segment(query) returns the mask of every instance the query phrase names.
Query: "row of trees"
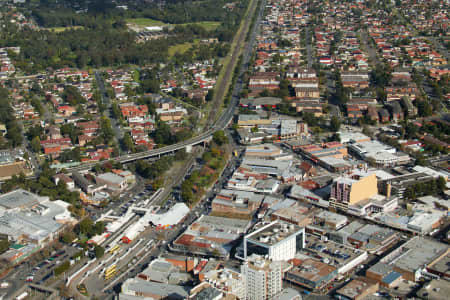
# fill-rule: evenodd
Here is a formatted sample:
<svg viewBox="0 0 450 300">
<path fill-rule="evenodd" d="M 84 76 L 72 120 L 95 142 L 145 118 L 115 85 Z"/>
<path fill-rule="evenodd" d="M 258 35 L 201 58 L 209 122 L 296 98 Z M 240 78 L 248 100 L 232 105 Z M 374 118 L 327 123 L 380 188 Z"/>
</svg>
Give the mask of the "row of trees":
<svg viewBox="0 0 450 300">
<path fill-rule="evenodd" d="M 404 196 L 407 199 L 416 199 L 416 198 L 421 196 L 432 195 L 443 192 L 445 190 L 446 186 L 446 180 L 442 177 L 437 178 L 439 179 L 429 181 L 427 182 L 419 182 L 405 189 Z"/>
<path fill-rule="evenodd" d="M 7 131 L 5 140 L 2 136 L 0 139 L 0 149 L 3 149 L 11 147 L 16 147 L 22 144 L 22 132 L 21 128 L 19 124 L 16 120 L 14 111 L 10 105 L 8 89 L 0 86 L 0 123 L 5 124 Z"/>
</svg>

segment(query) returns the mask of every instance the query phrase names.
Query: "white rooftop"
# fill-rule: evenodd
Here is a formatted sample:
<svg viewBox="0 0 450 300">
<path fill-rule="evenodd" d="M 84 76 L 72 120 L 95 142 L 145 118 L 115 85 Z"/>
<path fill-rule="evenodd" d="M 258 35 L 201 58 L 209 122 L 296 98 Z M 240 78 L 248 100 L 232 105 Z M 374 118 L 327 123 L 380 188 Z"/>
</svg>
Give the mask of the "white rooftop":
<svg viewBox="0 0 450 300">
<path fill-rule="evenodd" d="M 174 225 L 179 223 L 189 212 L 189 208 L 183 203 L 176 203 L 170 210 L 165 213 L 161 214 L 150 214 L 147 219 L 155 225 Z"/>
</svg>

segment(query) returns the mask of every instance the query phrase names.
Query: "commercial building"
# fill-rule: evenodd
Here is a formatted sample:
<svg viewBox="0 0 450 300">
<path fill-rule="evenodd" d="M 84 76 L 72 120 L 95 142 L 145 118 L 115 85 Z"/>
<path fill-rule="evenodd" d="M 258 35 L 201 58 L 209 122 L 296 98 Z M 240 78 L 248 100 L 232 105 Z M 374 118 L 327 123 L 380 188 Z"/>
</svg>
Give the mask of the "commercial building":
<svg viewBox="0 0 450 300">
<path fill-rule="evenodd" d="M 69 204 L 60 200 L 51 201 L 46 197 L 40 197 L 32 193 L 19 189 L 0 196 L 0 234 L 8 237 L 8 239 L 17 243 L 32 243 L 39 246 L 43 246 L 52 241 L 64 229 L 64 225 L 68 223 L 72 224 L 76 222 L 68 210 Z"/>
<path fill-rule="evenodd" d="M 239 126 L 248 127 L 250 128 L 259 125 L 269 125 L 273 122 L 269 119 L 264 119 L 259 116 L 260 115 L 243 114 L 239 114 L 238 121 L 237 125 L 238 124 Z"/>
<path fill-rule="evenodd" d="M 151 282 L 136 278 L 130 278 L 125 281 L 122 285 L 122 293 L 126 295 L 144 297 L 148 297 L 159 300 L 166 299 L 183 300 L 188 299 L 189 295 L 190 288 L 182 286 L 166 284 L 159 283 L 155 282 Z"/>
<path fill-rule="evenodd" d="M 296 150 L 303 156 L 307 159 L 309 159 L 317 163 L 323 167 L 333 172 L 337 172 L 341 173 L 351 169 L 352 165 L 349 161 L 344 159 L 348 154 L 347 147 L 339 142 L 327 142 L 329 143 L 317 144 L 312 144 L 297 146 L 295 146 Z"/>
<path fill-rule="evenodd" d="M 347 242 L 357 248 L 361 248 L 373 253 L 384 250 L 391 245 L 397 240 L 397 233 L 390 229 L 371 224 L 367 224 L 359 229 L 351 235 L 347 237 Z"/>
<path fill-rule="evenodd" d="M 282 263 L 265 259 L 264 257 L 253 254 L 247 258 L 241 267 L 241 274 L 245 277 L 246 283 L 246 300 L 265 300 L 270 299 L 282 290 L 282 279 L 281 264 Z"/>
<path fill-rule="evenodd" d="M 402 278 L 402 274 L 394 270 L 393 266 L 387 264 L 382 262 L 378 262 L 378 263 L 371 267 L 366 271 L 366 277 L 374 280 L 378 282 L 382 286 L 387 288 L 391 288 L 397 286 L 401 282 Z"/>
<path fill-rule="evenodd" d="M 97 184 L 105 184 L 108 188 L 112 190 L 116 190 L 120 191 L 125 189 L 128 186 L 126 178 L 110 172 L 106 173 L 104 173 L 97 176 L 96 179 Z"/>
<path fill-rule="evenodd" d="M 446 300 L 449 298 L 450 292 L 450 285 L 448 281 L 442 280 L 438 280 L 434 279 L 424 285 L 424 287 L 417 292 L 417 296 L 421 299 Z"/>
<path fill-rule="evenodd" d="M 235 241 L 247 231 L 250 225 L 250 221 L 229 218 L 209 216 L 203 215 L 193 223 L 175 240 L 171 246 L 174 251 L 185 253 L 193 253 L 203 255 L 210 255 L 224 257 L 228 257 L 234 241 Z"/>
<path fill-rule="evenodd" d="M 245 152 L 245 156 L 250 157 L 257 157 L 274 158 L 281 155 L 283 153 L 281 149 L 273 144 L 261 144 L 263 145 L 247 146 Z"/>
<path fill-rule="evenodd" d="M 244 158 L 241 166 L 244 168 L 248 168 L 255 172 L 262 174 L 266 174 L 277 178 L 281 178 L 284 172 L 288 170 L 292 166 L 293 162 L 292 160 L 283 161 L 252 158 Z"/>
<path fill-rule="evenodd" d="M 332 231 L 328 233 L 328 235 L 329 239 L 337 243 L 344 244 L 349 244 L 348 239 L 351 235 L 364 226 L 364 224 L 358 221 L 354 221 L 337 231 Z"/>
<path fill-rule="evenodd" d="M 213 212 L 218 212 L 244 214 L 251 214 L 257 210 L 260 206 L 264 198 L 264 195 L 259 194 L 249 191 L 222 189 L 215 197 L 212 202 L 212 208 Z"/>
<path fill-rule="evenodd" d="M 430 273 L 434 274 L 440 277 L 448 280 L 450 277 L 450 253 L 447 253 L 446 255 L 439 258 L 428 265 L 426 270 Z"/>
<path fill-rule="evenodd" d="M 418 281 L 425 269 L 430 265 L 446 256 L 450 251 L 448 245 L 422 237 L 416 236 L 382 259 L 381 262 L 391 265 L 396 272 L 402 274 L 402 277 L 410 281 Z"/>
<path fill-rule="evenodd" d="M 285 288 L 279 293 L 274 296 L 271 300 L 302 300 L 302 297 L 300 293 L 296 290 L 292 288 Z"/>
<path fill-rule="evenodd" d="M 390 146 L 383 144 L 378 141 L 373 140 L 371 141 L 367 141 L 355 143 L 349 145 L 349 152 L 364 160 L 372 162 L 379 166 L 394 166 L 400 164 L 404 164 L 409 162 L 411 158 L 407 154 L 395 151 L 397 150 Z"/>
<path fill-rule="evenodd" d="M 46 200 L 48 200 L 48 197 L 41 197 L 37 195 L 22 189 L 19 189 L 0 195 L 0 213 L 3 210 L 20 209 L 29 208 Z"/>
<path fill-rule="evenodd" d="M 311 191 L 298 185 L 292 185 L 292 186 L 288 195 L 290 198 L 315 204 L 315 205 L 327 208 L 329 207 L 329 201 L 325 200 L 323 196 L 319 194 L 315 191 Z"/>
<path fill-rule="evenodd" d="M 343 287 L 336 291 L 336 294 L 342 298 L 339 299 L 352 300 L 362 300 L 367 296 L 373 294 L 378 291 L 379 285 L 376 281 L 363 277 L 357 277 L 351 281 Z"/>
<path fill-rule="evenodd" d="M 274 211 L 270 216 L 272 221 L 278 220 L 283 221 L 287 223 L 291 223 L 301 227 L 305 227 L 311 223 L 313 218 L 312 213 L 309 208 L 305 205 L 301 205 L 297 202 L 295 202 L 294 205 L 280 208 Z"/>
<path fill-rule="evenodd" d="M 290 224 L 279 221 L 274 221 L 248 234 L 244 238 L 244 259 L 247 259 L 251 254 L 267 255 L 267 258 L 276 261 L 285 261 L 294 258 L 296 251 L 305 247 L 305 229 L 293 224 Z"/>
<path fill-rule="evenodd" d="M 317 236 L 309 234 L 307 236 L 307 244 L 304 249 L 299 252 L 296 258 L 304 259 L 304 257 L 315 259 L 320 259 L 324 263 L 336 268 L 338 274 L 346 274 L 351 270 L 360 265 L 368 258 L 367 252 L 353 247 L 345 246 L 325 239 L 325 241 L 322 236 Z"/>
<path fill-rule="evenodd" d="M 105 188 L 107 184 L 95 184 L 91 181 L 86 178 L 84 174 L 77 172 L 72 172 L 72 177 L 76 185 L 84 192 L 88 194 L 95 193 L 93 192 L 99 191 Z"/>
<path fill-rule="evenodd" d="M 163 258 L 159 258 L 152 261 L 146 269 L 139 273 L 137 277 L 144 280 L 149 281 L 176 285 L 185 284 L 193 279 L 187 272 L 182 272 L 170 262 Z"/>
<path fill-rule="evenodd" d="M 372 139 L 371 138 L 364 134 L 358 131 L 340 131 L 338 132 L 340 139 L 341 143 L 346 143 L 344 144 L 351 143 L 356 143 L 369 141 Z"/>
<path fill-rule="evenodd" d="M 285 274 L 285 279 L 291 282 L 311 290 L 319 290 L 326 286 L 331 281 L 338 276 L 338 272 L 336 268 L 323 262 L 308 258 L 292 269 Z"/>
<path fill-rule="evenodd" d="M 348 220 L 346 216 L 335 213 L 328 211 L 324 211 L 324 210 L 315 215 L 314 218 L 314 223 L 319 222 L 317 223 L 322 223 L 327 227 L 334 230 L 337 230 L 341 228 L 347 224 Z"/>
<path fill-rule="evenodd" d="M 184 203 L 177 203 L 167 211 L 163 213 L 159 213 L 147 214 L 146 217 L 147 221 L 154 225 L 154 226 L 165 227 L 178 224 L 186 217 L 190 210 Z"/>
<path fill-rule="evenodd" d="M 282 99 L 281 98 L 271 97 L 258 97 L 260 98 L 246 99 L 241 99 L 240 102 L 240 106 L 245 107 L 247 107 L 251 109 L 261 109 L 265 107 L 275 108 L 277 106 L 276 105 L 280 104 Z"/>
<path fill-rule="evenodd" d="M 442 224 L 444 220 L 448 213 L 445 211 L 428 208 L 425 210 L 420 210 L 414 211 L 413 216 L 409 220 L 407 224 L 407 229 L 423 235 L 429 233 L 435 229 L 439 228 Z"/>
<path fill-rule="evenodd" d="M 207 285 L 203 283 L 200 285 L 205 285 L 205 287 L 202 289 L 194 294 L 191 293 L 190 299 L 193 300 L 218 300 L 223 299 L 223 293 L 216 289 L 210 286 L 206 286 Z M 199 289 L 199 286 L 194 287 Z"/>
</svg>

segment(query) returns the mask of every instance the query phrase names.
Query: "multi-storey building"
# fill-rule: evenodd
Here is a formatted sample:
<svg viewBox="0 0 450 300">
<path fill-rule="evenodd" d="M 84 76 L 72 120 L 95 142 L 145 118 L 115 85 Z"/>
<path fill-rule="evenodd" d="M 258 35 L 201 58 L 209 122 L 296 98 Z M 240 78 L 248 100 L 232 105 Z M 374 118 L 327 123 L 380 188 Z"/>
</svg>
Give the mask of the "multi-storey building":
<svg viewBox="0 0 450 300">
<path fill-rule="evenodd" d="M 377 177 L 373 174 L 358 180 L 346 177 L 340 177 L 335 180 L 332 186 L 331 191 L 331 199 L 333 199 L 335 203 L 340 203 L 344 205 L 354 204 L 361 201 L 369 198 L 373 196 L 377 195 L 378 191 L 377 186 Z"/>
<path fill-rule="evenodd" d="M 251 300 L 263 300 L 270 299 L 282 290 L 282 279 L 281 264 L 282 263 L 268 260 L 261 256 L 253 255 L 247 258 L 249 259 L 241 266 L 241 273 L 246 279 L 246 299 Z"/>
<path fill-rule="evenodd" d="M 244 259 L 246 259 L 253 254 L 264 255 L 269 259 L 276 261 L 285 261 L 294 258 L 297 250 L 304 248 L 305 242 L 305 229 L 296 225 L 282 222 L 277 220 L 260 228 L 244 237 Z"/>
</svg>

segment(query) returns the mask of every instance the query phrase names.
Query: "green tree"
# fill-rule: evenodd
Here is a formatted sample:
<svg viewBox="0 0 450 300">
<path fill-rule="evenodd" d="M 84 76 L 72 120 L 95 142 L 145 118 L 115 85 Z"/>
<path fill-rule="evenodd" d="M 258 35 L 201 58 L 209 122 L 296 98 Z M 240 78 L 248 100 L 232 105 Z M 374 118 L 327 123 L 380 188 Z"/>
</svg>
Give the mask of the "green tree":
<svg viewBox="0 0 450 300">
<path fill-rule="evenodd" d="M 446 188 L 446 183 L 447 183 L 444 177 L 440 176 L 437 180 L 436 185 L 437 183 L 437 189 L 440 191 L 438 192 L 443 192 Z"/>
<path fill-rule="evenodd" d="M 159 92 L 160 88 L 160 83 L 158 79 L 154 78 L 150 79 L 146 79 L 141 82 L 141 88 L 144 93 L 155 93 Z"/>
<path fill-rule="evenodd" d="M 65 102 L 67 102 L 71 105 L 75 106 L 81 103 L 85 103 L 86 101 L 86 99 L 84 98 L 76 87 L 71 85 L 66 85 L 63 92 L 62 97 L 63 98 Z"/>
<path fill-rule="evenodd" d="M 41 147 L 40 140 L 39 136 L 35 136 L 32 140 L 30 144 L 33 151 L 37 153 L 40 151 Z"/>
<path fill-rule="evenodd" d="M 1 254 L 9 249 L 10 245 L 9 241 L 6 239 L 0 239 L 0 254 Z"/>
<path fill-rule="evenodd" d="M 93 223 L 92 219 L 88 217 L 80 221 L 78 225 L 79 225 L 79 229 L 81 234 L 87 234 L 91 232 L 92 231 Z"/>
<path fill-rule="evenodd" d="M 77 127 L 74 124 L 68 123 L 66 124 L 65 124 L 60 127 L 60 131 L 63 136 L 69 136 L 71 139 L 72 143 L 76 144 L 77 142 L 78 136 L 82 135 L 82 131 Z"/>
<path fill-rule="evenodd" d="M 98 259 L 102 257 L 103 257 L 105 250 L 102 246 L 98 245 L 96 245 L 94 249 L 95 255 L 96 258 Z"/>
<path fill-rule="evenodd" d="M 107 143 L 111 142 L 114 136 L 113 130 L 112 128 L 110 119 L 104 116 L 101 119 L 100 125 L 103 138 L 105 143 Z"/>
<path fill-rule="evenodd" d="M 185 149 L 184 148 L 179 150 L 175 153 L 175 160 L 179 161 L 183 160 L 187 158 L 187 153 Z"/>
<path fill-rule="evenodd" d="M 182 183 L 181 188 L 181 196 L 185 202 L 189 205 L 193 204 L 194 196 L 192 189 L 193 188 L 192 183 L 190 180 L 186 180 Z"/>
<path fill-rule="evenodd" d="M 214 95 L 214 91 L 215 90 L 212 89 L 208 90 L 208 92 L 205 98 L 206 101 L 208 102 L 213 100 Z"/>
<path fill-rule="evenodd" d="M 217 130 L 213 135 L 213 140 L 216 144 L 220 146 L 221 145 L 228 143 L 228 139 L 223 130 Z"/>
<path fill-rule="evenodd" d="M 419 116 L 423 117 L 427 117 L 432 115 L 432 107 L 428 101 L 424 100 L 420 101 L 417 101 L 418 112 Z"/>
<path fill-rule="evenodd" d="M 70 269 L 70 263 L 69 261 L 65 261 L 54 269 L 54 275 L 57 276 L 61 275 L 62 274 Z"/>
<path fill-rule="evenodd" d="M 124 149 L 124 150 L 133 152 L 135 147 L 131 136 L 129 133 L 125 133 L 122 140 L 122 145 Z"/>
<path fill-rule="evenodd" d="M 75 233 L 72 231 L 66 231 L 62 236 L 61 240 L 65 243 L 68 244 L 72 243 L 72 242 L 76 237 Z"/>
<path fill-rule="evenodd" d="M 334 116 L 333 115 L 330 121 L 330 129 L 332 132 L 336 132 L 339 131 L 341 123 L 338 117 Z"/>
</svg>

